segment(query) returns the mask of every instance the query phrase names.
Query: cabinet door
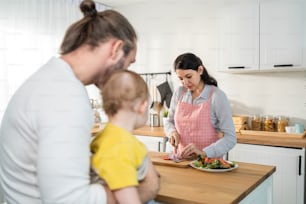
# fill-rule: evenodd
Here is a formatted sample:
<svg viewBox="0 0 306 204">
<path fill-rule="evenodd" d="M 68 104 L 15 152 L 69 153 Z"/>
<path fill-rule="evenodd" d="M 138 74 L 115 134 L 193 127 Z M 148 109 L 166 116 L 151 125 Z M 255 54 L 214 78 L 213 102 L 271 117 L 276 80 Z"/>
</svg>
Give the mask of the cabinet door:
<svg viewBox="0 0 306 204">
<path fill-rule="evenodd" d="M 283 69 L 291 70 L 290 69 L 305 67 L 306 63 L 305 44 L 306 35 L 305 31 L 306 11 L 306 0 L 260 0 L 260 70 Z"/>
<path fill-rule="evenodd" d="M 287 148 L 264 146 L 259 145 L 237 144 L 229 153 L 229 160 L 252 163 L 268 165 L 272 165 L 276 166 L 276 171 L 273 175 L 273 203 L 282 204 L 304 204 L 304 189 L 305 167 L 305 149 L 299 149 Z"/>
<path fill-rule="evenodd" d="M 162 147 L 163 143 L 162 139 L 160 137 L 156 137 L 146 136 L 136 135 L 136 138 L 143 143 L 147 147 L 148 151 L 162 151 Z"/>
<path fill-rule="evenodd" d="M 220 50 L 219 55 L 219 71 L 238 70 L 259 70 L 259 7 L 258 0 L 247 0 L 229 1 L 225 0 L 220 6 L 218 10 L 219 14 L 219 24 L 218 22 L 219 30 L 219 41 L 218 41 Z"/>
</svg>

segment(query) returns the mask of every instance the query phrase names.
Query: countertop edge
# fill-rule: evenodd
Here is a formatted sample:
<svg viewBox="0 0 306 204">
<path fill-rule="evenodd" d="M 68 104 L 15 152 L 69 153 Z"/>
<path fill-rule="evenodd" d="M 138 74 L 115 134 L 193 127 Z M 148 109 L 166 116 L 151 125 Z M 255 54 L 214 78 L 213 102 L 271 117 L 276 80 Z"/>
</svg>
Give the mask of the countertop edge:
<svg viewBox="0 0 306 204">
<path fill-rule="evenodd" d="M 293 148 L 306 148 L 306 137 L 302 138 L 297 138 L 283 137 L 265 136 L 243 135 L 239 133 L 236 133 L 237 137 L 237 143 L 250 144 L 262 145 L 269 146 L 288 147 Z M 159 137 L 166 137 L 166 135 L 163 129 L 163 127 L 158 127 L 144 126 L 142 127 L 137 129 L 133 131 L 133 134 L 138 135 L 144 136 Z"/>
</svg>

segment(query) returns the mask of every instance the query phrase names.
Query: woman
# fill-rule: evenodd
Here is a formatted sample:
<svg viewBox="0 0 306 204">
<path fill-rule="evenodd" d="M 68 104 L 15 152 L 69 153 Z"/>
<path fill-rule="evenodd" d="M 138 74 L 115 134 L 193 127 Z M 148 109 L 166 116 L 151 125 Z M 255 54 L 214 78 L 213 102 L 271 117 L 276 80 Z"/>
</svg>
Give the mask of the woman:
<svg viewBox="0 0 306 204">
<path fill-rule="evenodd" d="M 197 155 L 201 155 L 204 157 L 221 157 L 229 151 L 236 143 L 236 136 L 230 106 L 227 98 L 223 91 L 217 87 L 217 81 L 209 75 L 200 58 L 191 53 L 186 53 L 177 57 L 174 63 L 174 69 L 182 84 L 174 93 L 171 102 L 169 112 L 169 118 L 165 125 L 165 131 L 172 146 L 178 149 L 182 157 L 188 159 L 193 158 Z"/>
</svg>

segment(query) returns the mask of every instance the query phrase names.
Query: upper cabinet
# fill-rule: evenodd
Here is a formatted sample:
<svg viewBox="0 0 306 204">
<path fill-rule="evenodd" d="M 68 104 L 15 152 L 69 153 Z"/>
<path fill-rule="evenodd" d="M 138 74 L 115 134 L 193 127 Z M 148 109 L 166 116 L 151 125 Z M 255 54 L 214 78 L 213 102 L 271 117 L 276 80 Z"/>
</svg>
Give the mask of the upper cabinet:
<svg viewBox="0 0 306 204">
<path fill-rule="evenodd" d="M 261 0 L 260 3 L 260 69 L 263 70 L 287 68 L 290 69 L 290 67 L 297 68 L 306 67 L 306 60 L 304 52 L 306 51 L 305 46 L 306 33 L 305 32 L 306 13 L 305 0 Z"/>
<path fill-rule="evenodd" d="M 236 72 L 280 71 L 295 71 L 306 70 L 306 0 L 301 0 L 235 0 L 231 1 L 223 1 L 219 10 L 219 46 L 220 50 L 219 55 L 219 68 L 221 71 Z"/>
<path fill-rule="evenodd" d="M 221 70 L 258 70 L 259 68 L 259 8 L 257 0 L 251 0 L 229 1 L 224 1 L 220 6 L 218 10 L 219 12 L 219 24 L 218 22 L 219 30 L 219 60 L 220 64 L 219 66 Z"/>
</svg>

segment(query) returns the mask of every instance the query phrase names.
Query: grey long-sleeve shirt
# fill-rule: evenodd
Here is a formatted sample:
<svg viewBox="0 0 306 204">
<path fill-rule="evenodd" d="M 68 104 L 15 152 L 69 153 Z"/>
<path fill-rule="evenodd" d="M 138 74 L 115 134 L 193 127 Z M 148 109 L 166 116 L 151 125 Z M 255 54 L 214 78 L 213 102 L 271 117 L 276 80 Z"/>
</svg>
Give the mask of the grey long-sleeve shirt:
<svg viewBox="0 0 306 204">
<path fill-rule="evenodd" d="M 224 136 L 214 143 L 203 149 L 208 157 L 219 157 L 225 154 L 234 147 L 237 141 L 236 137 L 235 128 L 233 123 L 231 110 L 228 99 L 223 91 L 216 87 L 212 95 L 210 115 L 211 117 L 211 122 L 214 128 L 219 132 L 223 132 Z M 210 91 L 212 87 L 211 85 L 205 85 L 205 86 L 200 96 L 193 100 L 192 101 L 192 96 L 190 91 L 181 86 L 175 91 L 171 100 L 169 111 L 168 119 L 164 125 L 164 129 L 168 138 L 172 132 L 176 130 L 175 126 L 174 117 L 176 107 L 180 98 L 183 102 L 191 104 L 200 104 L 209 99 Z"/>
</svg>

